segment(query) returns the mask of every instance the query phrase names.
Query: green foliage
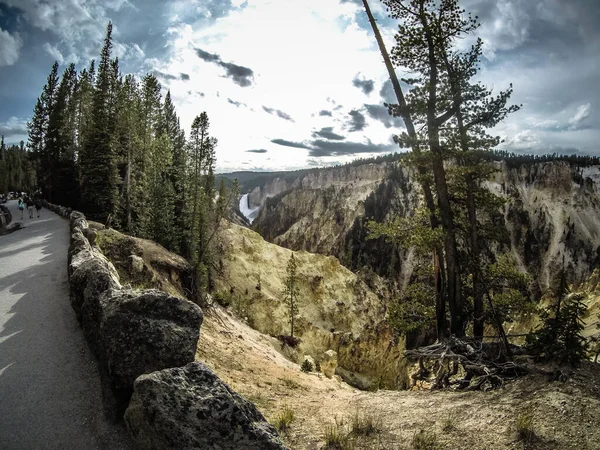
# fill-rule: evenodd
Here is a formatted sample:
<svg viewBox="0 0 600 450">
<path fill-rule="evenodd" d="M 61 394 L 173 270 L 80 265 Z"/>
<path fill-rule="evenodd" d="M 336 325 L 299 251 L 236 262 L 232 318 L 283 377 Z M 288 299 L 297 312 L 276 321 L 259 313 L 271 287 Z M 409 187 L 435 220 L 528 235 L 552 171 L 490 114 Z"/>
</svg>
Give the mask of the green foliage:
<svg viewBox="0 0 600 450">
<path fill-rule="evenodd" d="M 284 303 L 287 305 L 290 325 L 290 336 L 294 338 L 295 325 L 295 321 L 299 311 L 298 301 L 299 295 L 299 291 L 297 273 L 297 263 L 293 253 L 292 253 L 288 262 L 286 270 L 286 277 L 284 281 L 284 287 L 282 293 Z"/>
<path fill-rule="evenodd" d="M 284 432 L 288 430 L 291 424 L 295 418 L 295 414 L 293 410 L 286 405 L 282 411 L 276 416 L 274 423 L 275 428 L 280 432 Z"/>
<path fill-rule="evenodd" d="M 309 359 L 305 359 L 301 365 L 301 371 L 305 373 L 309 373 L 313 371 L 314 369 L 314 367 L 312 363 Z"/>
<path fill-rule="evenodd" d="M 542 326 L 527 337 L 528 348 L 542 360 L 552 360 L 562 363 L 567 363 L 576 367 L 582 360 L 587 358 L 587 352 L 589 345 L 586 339 L 582 334 L 584 327 L 583 318 L 587 311 L 587 307 L 583 301 L 584 295 L 577 293 L 569 295 L 563 302 L 560 295 L 555 305 L 552 312 L 544 310 L 540 313 L 542 320 Z"/>
<path fill-rule="evenodd" d="M 518 438 L 527 443 L 531 443 L 535 439 L 534 416 L 532 409 L 524 409 L 526 410 L 519 411 L 515 419 L 515 428 Z"/>
<path fill-rule="evenodd" d="M 441 450 L 442 447 L 435 432 L 421 429 L 413 435 L 411 442 L 411 448 L 414 450 Z"/>
</svg>

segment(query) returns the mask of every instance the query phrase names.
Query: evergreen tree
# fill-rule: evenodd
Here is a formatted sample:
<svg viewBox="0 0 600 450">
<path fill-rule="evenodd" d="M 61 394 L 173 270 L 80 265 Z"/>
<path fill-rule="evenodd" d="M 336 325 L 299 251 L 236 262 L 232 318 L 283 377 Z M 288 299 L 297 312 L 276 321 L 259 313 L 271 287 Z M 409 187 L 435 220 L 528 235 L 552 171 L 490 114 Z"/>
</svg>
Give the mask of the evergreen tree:
<svg viewBox="0 0 600 450">
<path fill-rule="evenodd" d="M 116 161 L 113 146 L 114 118 L 110 115 L 113 110 L 114 88 L 114 66 L 110 59 L 112 44 L 112 23 L 109 22 L 98 68 L 94 93 L 93 92 L 90 130 L 80 154 L 81 188 L 82 207 L 91 219 L 104 220 L 116 212 L 118 197 L 117 174 Z"/>
<path fill-rule="evenodd" d="M 186 190 L 185 192 L 186 168 L 185 133 L 181 129 L 171 98 L 170 90 L 165 97 L 163 108 L 163 117 L 164 131 L 168 137 L 172 150 L 172 163 L 170 171 L 174 198 L 174 218 L 172 238 L 172 246 L 173 250 L 178 252 L 182 251 L 184 247 L 185 225 L 185 206 Z"/>
<path fill-rule="evenodd" d="M 290 325 L 290 335 L 293 339 L 295 328 L 295 321 L 299 313 L 299 308 L 298 304 L 299 298 L 299 294 L 297 270 L 297 263 L 293 253 L 292 252 L 286 268 L 286 277 L 284 281 L 284 286 L 282 294 L 284 302 L 287 305 Z"/>
</svg>

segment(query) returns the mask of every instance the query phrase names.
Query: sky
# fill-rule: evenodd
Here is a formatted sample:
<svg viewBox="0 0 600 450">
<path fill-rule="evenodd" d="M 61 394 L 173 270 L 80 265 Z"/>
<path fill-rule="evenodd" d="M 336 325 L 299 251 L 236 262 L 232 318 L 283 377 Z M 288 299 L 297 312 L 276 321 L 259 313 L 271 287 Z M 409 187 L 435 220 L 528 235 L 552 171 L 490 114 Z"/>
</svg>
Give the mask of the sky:
<svg viewBox="0 0 600 450">
<path fill-rule="evenodd" d="M 114 55 L 119 56 L 123 73 L 156 74 L 163 87 L 163 94 L 170 90 L 183 127 L 188 131 L 194 117 L 206 110 L 211 122 L 211 134 L 218 139 L 217 172 L 240 170 L 287 170 L 345 163 L 353 159 L 400 151 L 391 138 L 405 129 L 402 120 L 389 116 L 383 102 L 394 102 L 391 84 L 360 0 L 55 0 L 0 0 L 0 131 L 8 144 L 28 139 L 26 125 L 52 65 L 56 59 L 63 69 L 73 61 L 79 70 L 99 55 L 108 20 L 113 21 Z M 502 149 L 522 153 L 563 153 L 598 154 L 600 137 L 600 0 L 461 0 L 461 6 L 479 16 L 483 26 L 476 32 L 485 41 L 481 72 L 475 77 L 498 92 L 514 84 L 513 102 L 524 106 L 491 132 L 503 138 Z M 398 22 L 386 16 L 381 0 L 369 0 L 389 50 L 393 45 Z M 398 76 L 407 75 L 401 68 L 397 68 Z"/>
</svg>

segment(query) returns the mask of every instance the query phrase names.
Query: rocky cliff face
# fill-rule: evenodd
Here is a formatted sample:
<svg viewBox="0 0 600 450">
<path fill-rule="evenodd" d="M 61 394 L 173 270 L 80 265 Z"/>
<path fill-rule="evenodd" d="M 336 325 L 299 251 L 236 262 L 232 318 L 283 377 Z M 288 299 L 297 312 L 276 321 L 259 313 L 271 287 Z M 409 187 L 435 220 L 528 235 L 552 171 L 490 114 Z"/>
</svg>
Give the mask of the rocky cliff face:
<svg viewBox="0 0 600 450">
<path fill-rule="evenodd" d="M 253 225 L 268 241 L 296 250 L 301 250 L 337 256 L 343 264 L 353 269 L 367 265 L 380 274 L 404 283 L 409 279 L 412 269 L 412 254 L 409 249 L 397 248 L 381 240 L 367 240 L 366 222 L 370 219 L 381 221 L 411 213 L 421 201 L 418 187 L 409 170 L 397 161 L 326 169 L 310 172 L 292 181 L 275 179 L 250 193 L 251 204 L 262 207 Z M 537 282 L 536 289 L 541 292 L 550 285 L 552 276 L 562 265 L 563 256 L 573 282 L 583 281 L 600 262 L 600 166 L 580 168 L 561 162 L 531 163 L 514 167 L 504 162 L 496 162 L 497 171 L 493 179 L 488 182 L 488 187 L 507 201 L 499 213 L 510 236 L 509 246 L 522 268 L 528 271 Z"/>
</svg>

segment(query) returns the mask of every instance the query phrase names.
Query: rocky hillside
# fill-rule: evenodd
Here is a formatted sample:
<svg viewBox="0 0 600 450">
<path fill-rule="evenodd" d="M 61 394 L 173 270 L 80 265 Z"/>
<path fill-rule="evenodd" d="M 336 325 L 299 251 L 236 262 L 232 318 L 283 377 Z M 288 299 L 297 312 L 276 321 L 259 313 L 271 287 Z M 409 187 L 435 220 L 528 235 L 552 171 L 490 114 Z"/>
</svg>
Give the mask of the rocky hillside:
<svg viewBox="0 0 600 450">
<path fill-rule="evenodd" d="M 407 280 L 412 270 L 411 254 L 407 249 L 395 248 L 382 241 L 367 241 L 365 226 L 368 219 L 380 221 L 409 214 L 420 201 L 418 186 L 413 180 L 409 170 L 397 161 L 324 169 L 305 174 L 294 180 L 276 178 L 253 190 L 248 197 L 250 206 L 260 206 L 260 211 L 252 226 L 269 241 L 296 250 L 303 250 L 336 256 L 345 266 L 354 269 L 367 265 L 381 275 L 401 280 Z M 529 272 L 537 283 L 536 291 L 542 292 L 549 286 L 552 275 L 562 263 L 563 255 L 571 276 L 571 282 L 582 282 L 590 276 L 592 269 L 600 264 L 600 165 L 581 168 L 563 162 L 527 163 L 515 167 L 502 161 L 494 163 L 498 169 L 493 179 L 488 183 L 488 187 L 506 200 L 504 210 L 499 212 L 498 220 L 503 220 L 511 240 L 507 243 L 522 267 Z"/>
<path fill-rule="evenodd" d="M 216 304 L 206 309 L 196 356 L 241 395 L 255 404 L 270 422 L 276 425 L 288 423 L 282 437 L 293 450 L 321 449 L 334 439 L 344 444 L 341 448 L 374 449 L 392 448 L 408 450 L 416 448 L 477 449 L 596 449 L 600 438 L 600 416 L 596 413 L 600 407 L 600 373 L 597 365 L 584 363 L 566 383 L 550 381 L 546 376 L 531 375 L 492 392 L 432 392 L 425 390 L 400 391 L 382 390 L 373 385 L 370 392 L 357 390 L 341 381 L 340 377 L 301 372 L 298 363 L 306 353 L 317 355 L 323 348 L 339 349 L 339 365 L 361 360 L 364 368 L 384 360 L 399 373 L 399 346 L 394 347 L 384 332 L 378 340 L 372 332 L 362 339 L 357 338 L 347 346 L 335 337 L 366 330 L 381 317 L 381 302 L 376 293 L 365 287 L 334 258 L 297 252 L 303 299 L 300 312 L 306 319 L 303 342 L 296 353 L 289 353 L 273 335 L 285 329 L 287 323 L 279 297 L 286 262 L 291 252 L 265 242 L 255 232 L 233 225 L 225 231 L 223 238 L 223 269 L 214 298 L 223 303 L 231 302 L 227 308 Z M 151 242 L 128 237 L 113 231 L 98 230 L 97 242 L 114 262 L 121 276 L 139 286 L 163 283 L 162 288 L 180 290 L 187 270 L 183 261 Z M 598 311 L 598 279 L 590 279 L 589 287 L 591 307 Z M 142 260 L 122 258 L 125 245 Z M 346 320 L 326 318 L 338 314 L 339 301 L 345 302 L 341 316 Z M 325 330 L 332 322 L 337 328 L 333 332 Z M 263 334 L 249 325 L 269 332 Z"/>
</svg>

